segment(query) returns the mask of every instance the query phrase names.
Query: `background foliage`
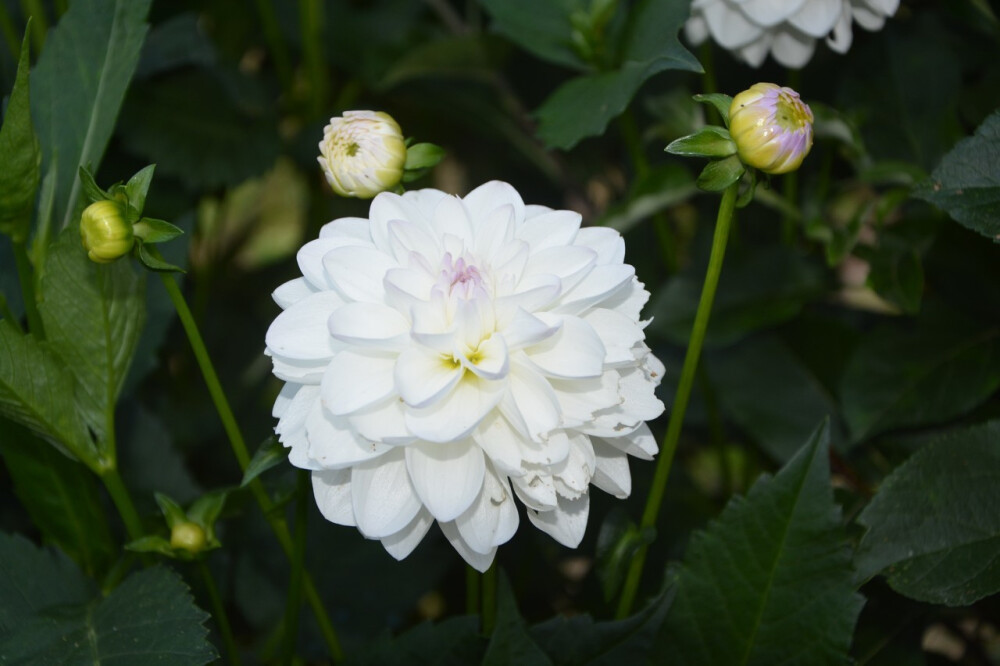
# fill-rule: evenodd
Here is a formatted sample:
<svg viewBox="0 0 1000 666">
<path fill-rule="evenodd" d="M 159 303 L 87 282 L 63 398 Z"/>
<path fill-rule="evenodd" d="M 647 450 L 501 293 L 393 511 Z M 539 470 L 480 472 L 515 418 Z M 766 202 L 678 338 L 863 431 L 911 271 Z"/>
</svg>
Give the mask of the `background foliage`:
<svg viewBox="0 0 1000 666">
<path fill-rule="evenodd" d="M 688 4 L 669 0 L 204 0 L 0 0 L 0 90 L 5 96 L 0 148 L 0 663 L 205 663 L 235 653 L 223 645 L 220 608 L 226 609 L 239 656 L 250 663 L 329 660 L 321 626 L 302 605 L 302 567 L 290 566 L 268 524 L 287 523 L 351 663 L 472 663 L 885 664 L 1000 663 L 1000 218 L 1000 26 L 997 3 L 984 0 L 907 0 L 878 34 L 855 30 L 853 48 L 842 57 L 822 47 L 803 70 L 750 69 L 710 45 L 691 53 L 677 38 Z M 331 218 L 366 214 L 367 203 L 333 198 L 314 162 L 326 118 L 352 108 L 385 109 L 413 137 L 445 146 L 448 159 L 415 185 L 462 193 L 489 179 L 508 180 L 531 202 L 572 209 L 625 233 L 629 260 L 650 292 L 648 339 L 668 369 L 660 392 L 669 409 L 705 271 L 717 199 L 693 187 L 701 164 L 663 154 L 665 144 L 717 119 L 691 95 L 715 90 L 732 94 L 766 80 L 796 87 L 817 115 L 817 141 L 800 174 L 760 183 L 753 203 L 738 212 L 693 398 L 641 586 L 642 608 L 623 620 L 612 617 L 654 465 L 633 460 L 634 496 L 622 504 L 595 491 L 588 536 L 574 552 L 527 528 L 501 549 L 495 628 L 487 636 L 465 600 L 465 566 L 436 532 L 400 564 L 352 529 L 335 527 L 318 516 L 308 487 L 269 441 L 271 405 L 279 387 L 262 352 L 265 329 L 277 312 L 269 291 L 296 274 L 294 251 Z M 97 267 L 81 254 L 75 225 L 83 204 L 77 168 L 90 167 L 101 184 L 123 181 L 150 162 L 158 165 L 145 210 L 189 232 L 163 248 L 167 260 L 188 268 L 182 284 L 245 435 L 263 451 L 251 467 L 273 509 L 262 515 L 240 471 L 165 290 L 133 261 Z M 204 517 L 222 511 L 214 528 L 221 546 L 194 562 L 122 549 L 140 536 L 167 541 L 162 507 Z M 117 482 L 135 498 L 135 520 L 119 518 Z"/>
</svg>

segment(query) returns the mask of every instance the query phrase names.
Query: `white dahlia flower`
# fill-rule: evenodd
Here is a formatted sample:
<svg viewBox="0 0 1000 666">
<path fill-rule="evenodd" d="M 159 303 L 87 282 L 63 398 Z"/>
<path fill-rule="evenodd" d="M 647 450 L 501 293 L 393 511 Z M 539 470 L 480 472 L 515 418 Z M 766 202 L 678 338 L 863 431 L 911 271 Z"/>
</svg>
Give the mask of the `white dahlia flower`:
<svg viewBox="0 0 1000 666">
<path fill-rule="evenodd" d="M 315 497 L 322 514 L 333 523 L 357 527 L 365 537 L 378 539 L 397 560 L 408 556 L 436 520 L 447 539 L 468 563 L 482 571 L 492 563 L 497 547 L 514 536 L 520 518 L 512 496 L 519 496 L 531 523 L 568 547 L 578 546 L 587 525 L 590 483 L 620 498 L 632 490 L 627 454 L 650 460 L 658 448 L 645 422 L 662 414 L 663 405 L 653 394 L 664 369 L 645 344 L 639 313 L 649 296 L 624 258 L 624 241 L 615 230 L 582 227 L 578 213 L 525 205 L 510 184 L 490 181 L 461 199 L 433 189 L 376 196 L 367 219 L 345 218 L 331 222 L 297 254 L 303 276 L 278 287 L 273 297 L 284 310 L 273 322 L 265 338 L 275 375 L 286 382 L 275 404 L 276 430 L 294 465 L 311 470 Z"/>
<path fill-rule="evenodd" d="M 318 159 L 327 181 L 336 194 L 341 196 L 368 199 L 381 192 L 393 189 L 399 184 L 403 174 L 407 150 L 401 128 L 391 116 L 383 112 L 361 111 L 347 111 L 340 117 L 333 117 L 324 129 L 324 137 L 319 144 L 320 154 Z"/>
<path fill-rule="evenodd" d="M 715 42 L 752 66 L 758 68 L 770 51 L 776 61 L 787 67 L 800 68 L 812 57 L 817 39 L 825 38 L 831 49 L 845 54 L 852 42 L 852 20 L 871 32 L 881 29 L 886 18 L 895 14 L 900 0 L 692 0 L 691 16 L 685 26 L 686 37 L 694 44 L 702 44 L 710 35 Z"/>
</svg>

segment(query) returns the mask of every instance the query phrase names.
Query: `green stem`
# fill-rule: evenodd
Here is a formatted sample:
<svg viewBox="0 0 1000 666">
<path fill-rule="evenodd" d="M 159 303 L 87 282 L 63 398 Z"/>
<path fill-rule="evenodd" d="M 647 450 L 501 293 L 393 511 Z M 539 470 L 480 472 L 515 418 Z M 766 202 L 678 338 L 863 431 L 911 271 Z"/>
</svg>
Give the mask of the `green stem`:
<svg viewBox="0 0 1000 666">
<path fill-rule="evenodd" d="M 466 614 L 471 615 L 476 614 L 480 608 L 480 588 L 479 584 L 480 574 L 472 566 L 466 565 Z"/>
<path fill-rule="evenodd" d="M 238 666 L 241 662 L 239 651 L 234 638 L 229 620 L 220 596 L 213 576 L 203 558 L 198 558 L 198 565 L 206 590 L 209 596 L 213 611 L 213 615 L 218 627 L 224 643 L 228 663 L 234 666 Z"/>
<path fill-rule="evenodd" d="M 270 0 L 255 0 L 264 36 L 274 62 L 278 78 L 284 91 L 290 90 L 292 81 L 292 72 L 289 54 L 280 30 L 275 13 Z"/>
<path fill-rule="evenodd" d="M 36 54 L 41 52 L 43 47 L 47 30 L 47 19 L 42 6 L 40 0 L 21 0 L 22 12 L 26 18 L 31 17 L 31 26 L 33 49 Z"/>
<path fill-rule="evenodd" d="M 718 88 L 714 70 L 714 54 L 711 40 L 707 40 L 701 47 L 699 53 L 699 58 L 704 71 L 702 79 L 703 90 L 704 94 L 711 94 L 717 92 Z M 722 117 L 713 105 L 703 105 L 706 110 L 708 124 L 719 125 L 723 124 Z"/>
<path fill-rule="evenodd" d="M 12 21 L 4 3 L 0 1 L 0 30 L 9 49 L 14 60 L 19 60 L 19 41 Z"/>
<path fill-rule="evenodd" d="M 794 245 L 797 234 L 797 217 L 790 212 L 793 210 L 798 212 L 797 198 L 798 200 L 798 171 L 793 171 L 784 175 L 783 186 L 783 196 L 788 206 L 788 212 L 785 212 L 782 217 L 782 240 L 785 245 Z"/>
<path fill-rule="evenodd" d="M 284 632 L 283 663 L 293 663 L 298 633 L 300 609 L 302 602 L 302 588 L 306 540 L 307 502 L 310 476 L 306 470 L 299 470 L 297 474 L 295 526 L 290 578 L 284 618 Z"/>
<path fill-rule="evenodd" d="M 207 386 L 230 442 L 231 447 L 241 469 L 245 471 L 250 459 L 246 445 L 224 393 L 192 314 L 174 277 L 168 273 L 159 273 L 184 328 Z M 310 575 L 304 571 L 303 585 L 306 598 L 315 616 L 332 658 L 336 661 L 344 659 L 338 638 Z M 275 512 L 275 507 L 259 479 L 255 479 L 248 486 L 286 555 L 291 558 L 294 551 L 293 541 L 285 520 Z"/>
<path fill-rule="evenodd" d="M 300 0 L 299 5 L 300 14 L 301 36 L 303 47 L 304 62 L 309 82 L 310 94 L 308 108 L 310 115 L 315 118 L 319 118 L 326 103 L 328 88 L 328 81 L 325 61 L 323 51 L 323 42 L 322 37 L 324 22 L 323 4 L 318 0 Z"/>
<path fill-rule="evenodd" d="M 27 317 L 29 331 L 39 340 L 44 339 L 44 329 L 37 305 L 35 294 L 35 282 L 31 265 L 27 252 L 26 246 L 23 241 L 14 241 L 13 246 L 16 267 L 21 288 L 25 311 Z"/>
<path fill-rule="evenodd" d="M 145 535 L 141 520 L 130 495 L 116 467 L 110 466 L 101 471 L 100 477 L 119 513 L 125 525 L 130 540 L 136 540 Z"/>
<path fill-rule="evenodd" d="M 482 612 L 481 616 L 483 633 L 486 635 L 491 635 L 496 623 L 496 619 L 497 601 L 496 597 L 497 585 L 497 567 L 494 562 L 481 577 L 482 603 Z"/>
<path fill-rule="evenodd" d="M 701 295 L 683 364 L 678 387 L 652 483 L 639 529 L 655 527 L 673 460 L 675 455 L 686 409 L 689 401 L 722 267 L 734 212 L 738 189 L 738 182 L 726 188 L 720 203 L 711 253 Z M 616 614 L 619 619 L 627 617 L 631 612 L 641 578 L 648 547 L 644 545 L 636 554 L 629 568 Z"/>
</svg>

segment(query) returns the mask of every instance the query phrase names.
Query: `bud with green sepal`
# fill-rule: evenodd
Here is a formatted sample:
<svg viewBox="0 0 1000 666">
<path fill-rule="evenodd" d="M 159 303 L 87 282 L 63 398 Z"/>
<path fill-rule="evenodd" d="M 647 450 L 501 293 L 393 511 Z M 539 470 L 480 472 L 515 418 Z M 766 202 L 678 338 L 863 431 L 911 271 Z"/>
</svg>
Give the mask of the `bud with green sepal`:
<svg viewBox="0 0 1000 666">
<path fill-rule="evenodd" d="M 404 172 L 402 178 L 402 183 L 408 183 L 421 177 L 445 158 L 445 152 L 443 148 L 431 143 L 419 143 L 411 145 L 408 139 L 407 144 L 406 160 L 404 164 Z"/>
<path fill-rule="evenodd" d="M 195 559 L 205 552 L 221 547 L 221 544 L 216 536 L 214 526 L 223 507 L 229 490 L 221 490 L 206 494 L 193 503 L 186 511 L 176 502 L 165 494 L 156 493 L 155 498 L 161 510 L 170 533 L 168 538 L 154 535 L 141 538 L 127 544 L 126 549 L 138 552 L 156 552 L 171 558 L 189 560 Z"/>
<path fill-rule="evenodd" d="M 99 187 L 88 169 L 81 166 L 79 173 L 84 194 L 91 203 L 85 210 L 81 218 L 81 238 L 90 258 L 97 263 L 109 263 L 132 251 L 147 268 L 159 271 L 171 271 L 184 272 L 180 268 L 163 261 L 155 251 L 147 245 L 168 241 L 182 234 L 182 230 L 163 220 L 142 216 L 148 191 L 156 165 L 149 165 L 135 174 L 125 183 L 116 183 L 106 190 Z"/>
</svg>

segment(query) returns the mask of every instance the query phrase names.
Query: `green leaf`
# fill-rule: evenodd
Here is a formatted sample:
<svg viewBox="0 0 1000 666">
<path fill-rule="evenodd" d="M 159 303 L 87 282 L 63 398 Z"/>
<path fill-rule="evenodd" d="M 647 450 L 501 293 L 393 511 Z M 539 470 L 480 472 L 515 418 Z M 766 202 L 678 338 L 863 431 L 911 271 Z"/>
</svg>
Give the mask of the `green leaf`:
<svg viewBox="0 0 1000 666">
<path fill-rule="evenodd" d="M 556 666 L 636 664 L 651 663 L 653 643 L 674 598 L 674 588 L 670 587 L 656 597 L 640 612 L 623 620 L 596 622 L 588 615 L 558 616 L 530 628 L 530 633 L 535 642 L 544 649 Z"/>
<path fill-rule="evenodd" d="M 808 663 L 812 665 L 846 663 L 854 626 L 864 601 L 854 590 L 850 556 L 840 529 L 840 512 L 833 500 L 828 458 L 828 428 L 823 424 L 774 478 L 761 477 L 745 496 L 732 499 L 717 520 L 691 538 L 677 581 L 677 593 L 658 638 L 657 654 L 670 655 L 672 664 L 688 665 Z"/>
<path fill-rule="evenodd" d="M 47 541 L 56 544 L 67 554 L 91 577 L 102 577 L 110 568 L 117 551 L 104 511 L 96 478 L 87 468 L 31 435 L 28 431 L 7 421 L 0 420 L 0 452 L 12 481 L 15 494 Z"/>
<path fill-rule="evenodd" d="M 144 266 L 151 270 L 161 272 L 172 272 L 185 273 L 184 269 L 176 265 L 169 263 L 154 253 L 140 240 L 136 244 L 139 259 Z"/>
<path fill-rule="evenodd" d="M 551 666 L 552 662 L 537 644 L 533 641 L 517 608 L 516 601 L 506 574 L 502 571 L 498 571 L 496 625 L 493 630 L 485 655 L 482 661 L 482 666 L 503 666 L 514 664 L 521 666 Z"/>
<path fill-rule="evenodd" d="M 391 66 L 378 83 L 379 89 L 387 90 L 404 83 L 424 79 L 447 79 L 451 80 L 488 82 L 493 79 L 502 53 L 503 41 L 495 35 L 485 34 L 465 34 L 445 37 L 411 47 Z"/>
<path fill-rule="evenodd" d="M 723 128 L 714 126 L 707 126 L 690 135 L 682 137 L 671 142 L 664 150 L 669 153 L 682 156 L 709 157 L 727 157 L 733 155 L 737 152 L 736 146 L 727 130 Z"/>
<path fill-rule="evenodd" d="M 969 428 L 951 431 L 926 445 L 884 480 L 878 492 L 857 520 L 868 528 L 858 548 L 855 561 L 860 575 L 865 578 L 881 572 L 898 592 L 914 599 L 953 606 L 965 606 L 1000 591 L 1000 446 L 1000 420 Z"/>
<path fill-rule="evenodd" d="M 226 489 L 213 491 L 202 496 L 192 504 L 187 513 L 188 519 L 202 527 L 206 532 L 210 541 L 214 539 L 214 525 L 220 515 L 230 491 Z"/>
<path fill-rule="evenodd" d="M 43 149 L 43 170 L 48 171 L 56 156 L 55 217 L 61 228 L 68 226 L 76 213 L 81 187 L 77 172 L 80 166 L 98 167 L 112 133 L 127 88 L 137 64 L 148 25 L 144 22 L 152 0 L 75 0 L 56 26 L 48 32 L 45 46 L 32 75 L 32 112 Z"/>
<path fill-rule="evenodd" d="M 81 166 L 78 171 L 78 176 L 80 180 L 87 203 L 91 203 L 112 198 L 110 194 L 98 186 L 91 172 L 87 167 Z"/>
<path fill-rule="evenodd" d="M 607 226 L 624 233 L 657 213 L 691 198 L 697 191 L 693 179 L 687 169 L 677 164 L 663 164 L 652 168 L 645 174 L 636 179 L 624 204 L 612 207 L 598 223 L 601 226 Z"/>
<path fill-rule="evenodd" d="M 870 271 L 866 283 L 880 296 L 898 307 L 906 314 L 916 314 L 920 309 L 924 288 L 924 273 L 920 253 L 913 248 L 882 243 L 876 251 L 872 252 L 869 258 Z"/>
<path fill-rule="evenodd" d="M 435 624 L 424 622 L 392 639 L 385 637 L 369 645 L 362 651 L 352 651 L 345 662 L 345 666 L 410 666 L 422 664 L 429 666 L 439 664 L 478 664 L 482 657 L 485 641 L 479 634 L 479 618 L 473 615 L 449 618 Z"/>
<path fill-rule="evenodd" d="M 164 517 L 168 527 L 171 529 L 178 524 L 188 522 L 187 514 L 180 505 L 164 493 L 156 492 L 154 497 Z"/>
<path fill-rule="evenodd" d="M 160 536 L 151 535 L 142 537 L 126 544 L 125 549 L 133 552 L 146 553 L 156 553 L 174 559 L 178 557 L 168 540 Z"/>
<path fill-rule="evenodd" d="M 178 575 L 160 566 L 134 573 L 104 599 L 90 583 L 63 555 L 36 548 L 21 538 L 0 534 L 0 653 L 8 663 L 64 664 L 68 666 L 94 666 L 151 663 L 184 666 L 210 663 L 217 656 L 207 637 L 204 622 L 209 616 L 194 605 L 189 589 Z"/>
<path fill-rule="evenodd" d="M 15 241 L 22 242 L 27 238 L 36 194 L 40 180 L 40 150 L 30 113 L 29 72 L 29 27 L 26 25 L 14 86 L 7 105 L 0 133 L 0 163 L 3 167 L 0 171 L 0 233 L 11 235 Z"/>
<path fill-rule="evenodd" d="M 584 0 L 479 0 L 493 18 L 492 27 L 520 46 L 543 60 L 577 69 L 583 69 L 588 66 L 572 47 L 571 38 L 573 29 L 570 19 L 572 13 L 585 8 Z"/>
<path fill-rule="evenodd" d="M 624 580 L 628 568 L 637 551 L 642 547 L 651 544 L 655 537 L 655 530 L 650 528 L 640 531 L 624 509 L 616 508 L 609 513 L 602 523 L 598 536 L 596 548 L 597 572 L 602 585 L 605 600 L 610 601 L 615 598 Z"/>
<path fill-rule="evenodd" d="M 408 147 L 404 166 L 404 170 L 423 169 L 435 166 L 445 157 L 445 151 L 442 147 L 429 143 L 418 143 Z"/>
<path fill-rule="evenodd" d="M 584 138 L 602 134 L 608 123 L 623 112 L 644 82 L 656 74 L 669 69 L 701 71 L 700 65 L 681 45 L 676 36 L 688 15 L 689 8 L 682 3 L 642 0 L 629 13 L 630 28 L 627 32 L 621 66 L 616 70 L 582 76 L 569 81 L 549 97 L 536 112 L 539 122 L 538 135 L 548 146 L 568 150 Z M 533 22 L 536 18 L 530 10 L 521 20 Z"/>
<path fill-rule="evenodd" d="M 700 173 L 696 181 L 698 188 L 711 192 L 719 192 L 726 189 L 731 185 L 737 182 L 747 169 L 736 154 L 723 159 L 710 161 Z"/>
<path fill-rule="evenodd" d="M 936 205 L 964 226 L 996 241 L 1000 241 L 1000 173 L 996 168 L 996 157 L 1000 149 L 1000 111 L 996 111 L 978 127 L 973 136 L 962 140 L 945 156 L 934 170 L 929 180 L 922 182 L 914 191 L 913 195 Z"/>
<path fill-rule="evenodd" d="M 129 206 L 133 208 L 138 215 L 141 215 L 144 207 L 148 191 L 154 175 L 156 165 L 152 164 L 145 167 L 131 177 L 124 187 Z M 129 220 L 134 222 L 137 220 Z"/>
<path fill-rule="evenodd" d="M 191 11 L 177 14 L 169 18 L 156 23 L 151 29 L 145 41 L 135 75 L 136 80 L 188 65 L 209 66 L 215 63 L 216 57 L 214 46 L 201 25 L 198 13 Z"/>
<path fill-rule="evenodd" d="M 834 444 L 844 439 L 837 417 L 839 409 L 834 397 L 825 389 L 811 370 L 807 367 L 777 337 L 766 335 L 753 337 L 730 349 L 706 356 L 706 367 L 721 404 L 726 413 L 774 459 L 782 464 L 787 461 L 801 448 L 801 443 L 814 429 L 817 422 L 829 417 L 834 424 L 832 431 Z"/>
<path fill-rule="evenodd" d="M 723 346 L 735 342 L 756 330 L 792 319 L 801 311 L 804 305 L 822 294 L 825 286 L 822 269 L 790 250 L 774 246 L 753 248 L 743 253 L 731 252 L 723 270 L 706 337 L 706 346 Z M 687 344 L 701 292 L 705 271 L 705 263 L 694 262 L 690 268 L 672 278 L 662 287 L 652 303 L 649 314 L 654 318 L 647 330 L 652 334 L 681 345 Z"/>
<path fill-rule="evenodd" d="M 172 224 L 163 220 L 153 218 L 143 217 L 133 227 L 136 236 L 140 237 L 144 243 L 159 243 L 171 240 L 183 234 L 183 230 Z"/>
<path fill-rule="evenodd" d="M 173 176 L 195 191 L 239 184 L 249 178 L 261 175 L 274 164 L 280 149 L 276 120 L 269 106 L 255 107 L 252 102 L 237 103 L 226 90 L 234 85 L 207 71 L 186 69 L 134 87 L 122 112 L 119 130 L 126 148 L 146 161 L 156 163 L 159 176 Z"/>
<path fill-rule="evenodd" d="M 49 344 L 78 380 L 77 403 L 87 422 L 103 445 L 108 422 L 125 379 L 144 321 L 144 276 L 137 276 L 128 260 L 101 265 L 91 262 L 81 247 L 78 230 L 75 225 L 64 230 L 49 248 L 46 272 L 41 281 L 41 297 L 39 307 Z"/>
<path fill-rule="evenodd" d="M 287 459 L 288 451 L 273 434 L 263 442 L 254 454 L 245 471 L 239 487 L 244 488 L 263 473 Z"/>
<path fill-rule="evenodd" d="M 720 115 L 727 128 L 729 125 L 729 114 L 732 103 L 732 97 L 721 93 L 709 93 L 707 94 L 697 94 L 692 97 L 697 102 L 708 104 L 714 107 Z"/>
<path fill-rule="evenodd" d="M 902 322 L 882 325 L 864 335 L 847 365 L 840 389 L 842 407 L 853 441 L 857 442 L 894 428 L 941 423 L 970 411 L 989 397 L 1000 385 L 1000 330 L 980 326 L 951 311 L 929 307 L 913 324 Z"/>
<path fill-rule="evenodd" d="M 38 342 L 33 336 L 21 334 L 9 321 L 1 320 L 0 325 L 0 414 L 35 431 L 57 446 L 62 447 L 93 468 L 98 464 L 100 457 L 75 404 L 73 375 L 47 346 Z"/>
</svg>

